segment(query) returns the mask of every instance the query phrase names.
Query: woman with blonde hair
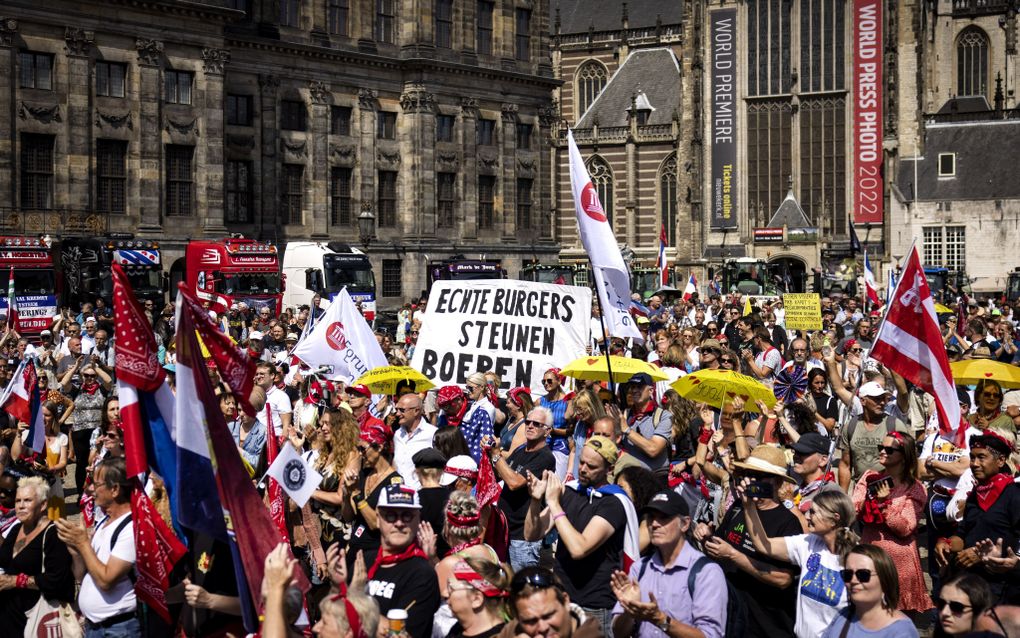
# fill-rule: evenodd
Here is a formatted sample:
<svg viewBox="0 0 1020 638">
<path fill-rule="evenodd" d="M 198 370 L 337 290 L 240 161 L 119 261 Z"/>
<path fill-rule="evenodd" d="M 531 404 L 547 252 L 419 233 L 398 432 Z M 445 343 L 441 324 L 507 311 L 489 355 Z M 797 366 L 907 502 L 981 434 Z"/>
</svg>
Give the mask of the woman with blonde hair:
<svg viewBox="0 0 1020 638">
<path fill-rule="evenodd" d="M 313 633 L 321 638 L 375 638 L 379 627 L 380 613 L 376 600 L 368 595 L 358 592 L 353 589 L 348 589 L 345 595 L 328 596 L 319 603 L 320 619 L 313 628 Z"/>
<path fill-rule="evenodd" d="M 55 403 L 48 401 L 41 406 L 43 416 L 45 444 L 44 449 L 45 454 L 43 461 L 33 460 L 33 469 L 44 475 L 49 485 L 48 516 L 49 520 L 57 520 L 65 515 L 65 499 L 63 487 L 63 480 L 69 452 L 69 437 L 62 433 L 56 417 L 57 407 Z M 11 456 L 15 459 L 21 458 L 22 454 L 28 451 L 24 438 L 28 433 L 28 424 L 23 422 L 18 424 L 19 434 L 15 438 L 11 447 Z"/>
<path fill-rule="evenodd" d="M 573 413 L 576 421 L 571 438 L 567 440 L 570 445 L 570 452 L 568 456 L 567 469 L 568 476 L 578 477 L 579 451 L 590 436 L 595 422 L 600 418 L 607 416 L 604 406 L 598 396 L 593 389 L 589 388 L 577 393 L 573 400 Z"/>
<path fill-rule="evenodd" d="M 355 470 L 358 458 L 357 445 L 358 430 L 356 422 L 349 411 L 342 409 L 327 409 L 319 416 L 314 433 L 313 449 L 306 454 L 310 463 L 323 477 L 323 481 L 313 493 L 311 499 L 312 509 L 320 519 L 323 547 L 340 539 L 344 527 L 341 518 L 341 511 L 345 498 L 340 489 L 342 479 L 347 470 Z"/>
<path fill-rule="evenodd" d="M 505 625 L 509 616 L 506 603 L 513 571 L 508 567 L 486 559 L 468 558 L 456 563 L 446 585 L 448 593 L 447 603 L 457 621 L 447 634 L 447 638 L 487 638 L 497 635 Z"/>
<path fill-rule="evenodd" d="M 507 421 L 508 425 L 503 430 L 500 435 L 500 446 L 503 454 L 506 458 L 519 447 L 525 443 L 525 432 L 522 426 L 527 416 L 534 407 L 534 402 L 528 387 L 517 387 L 510 389 L 507 393 L 506 405 L 509 413 Z"/>
</svg>

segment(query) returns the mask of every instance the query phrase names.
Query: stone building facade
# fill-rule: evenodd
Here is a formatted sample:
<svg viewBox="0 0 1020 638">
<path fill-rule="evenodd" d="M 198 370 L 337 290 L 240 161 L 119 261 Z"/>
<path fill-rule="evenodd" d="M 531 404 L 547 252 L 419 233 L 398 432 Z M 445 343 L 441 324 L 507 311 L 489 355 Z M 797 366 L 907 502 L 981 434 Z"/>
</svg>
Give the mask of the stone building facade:
<svg viewBox="0 0 1020 638">
<path fill-rule="evenodd" d="M 4 5 L 0 29 L 0 85 L 0 226 L 4 233 L 96 234 L 127 231 L 162 240 L 167 269 L 189 239 L 238 233 L 284 245 L 291 239 L 328 239 L 359 243 L 357 217 L 367 210 L 375 217 L 376 231 L 367 250 L 375 268 L 381 308 L 416 296 L 424 288 L 427 262 L 459 255 L 500 259 L 513 276 L 523 262 L 554 257 L 550 142 L 557 122 L 551 100 L 556 83 L 550 63 L 548 5 L 542 0 L 211 0 L 200 2 L 54 2 L 41 5 L 15 0 Z"/>
</svg>

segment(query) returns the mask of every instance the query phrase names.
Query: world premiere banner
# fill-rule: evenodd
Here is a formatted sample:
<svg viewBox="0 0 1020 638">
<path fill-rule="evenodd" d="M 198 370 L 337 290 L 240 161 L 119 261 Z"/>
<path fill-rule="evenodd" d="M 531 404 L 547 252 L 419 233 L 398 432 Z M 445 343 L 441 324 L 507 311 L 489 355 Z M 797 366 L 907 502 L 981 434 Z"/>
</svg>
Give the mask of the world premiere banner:
<svg viewBox="0 0 1020 638">
<path fill-rule="evenodd" d="M 440 386 L 452 384 L 463 385 L 470 374 L 477 371 L 493 371 L 503 379 L 502 389 L 523 386 L 531 388 L 533 393 L 544 393 L 541 383 L 542 374 L 551 367 L 560 367 L 586 354 L 585 348 L 590 339 L 592 294 L 589 288 L 509 280 L 485 280 L 462 282 L 436 282 L 433 286 L 411 365 Z"/>
</svg>

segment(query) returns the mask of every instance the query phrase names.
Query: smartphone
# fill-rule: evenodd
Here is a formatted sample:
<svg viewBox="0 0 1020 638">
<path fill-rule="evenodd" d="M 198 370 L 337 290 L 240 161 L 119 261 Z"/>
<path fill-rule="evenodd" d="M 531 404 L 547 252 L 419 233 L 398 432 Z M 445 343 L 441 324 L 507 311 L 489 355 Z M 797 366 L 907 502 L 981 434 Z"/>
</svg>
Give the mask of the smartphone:
<svg viewBox="0 0 1020 638">
<path fill-rule="evenodd" d="M 762 481 L 754 481 L 749 484 L 746 489 L 746 494 L 752 498 L 774 498 L 774 486 L 770 483 Z"/>
<path fill-rule="evenodd" d="M 890 489 L 893 487 L 893 481 L 892 477 L 885 477 L 885 478 L 878 480 L 872 482 L 868 484 L 867 490 L 869 497 L 875 497 L 879 488 L 884 484 L 888 485 Z"/>
</svg>

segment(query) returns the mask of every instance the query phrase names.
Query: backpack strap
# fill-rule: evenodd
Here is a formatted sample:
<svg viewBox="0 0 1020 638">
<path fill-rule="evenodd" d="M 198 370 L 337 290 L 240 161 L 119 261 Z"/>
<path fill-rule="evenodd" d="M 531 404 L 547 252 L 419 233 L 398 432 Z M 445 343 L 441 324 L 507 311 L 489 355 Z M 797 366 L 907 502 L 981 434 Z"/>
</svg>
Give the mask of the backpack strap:
<svg viewBox="0 0 1020 638">
<path fill-rule="evenodd" d="M 688 588 L 688 592 L 692 600 L 694 595 L 696 578 L 704 566 L 713 561 L 707 556 L 703 556 L 696 560 L 689 570 L 687 582 Z"/>
<path fill-rule="evenodd" d="M 653 414 L 653 435 L 655 429 L 657 429 L 663 413 L 663 409 L 660 407 L 655 407 Z"/>
<path fill-rule="evenodd" d="M 641 559 L 641 565 L 639 569 L 638 582 L 642 579 L 651 560 L 650 556 Z"/>
<path fill-rule="evenodd" d="M 132 519 L 132 516 L 129 514 L 122 520 L 114 530 L 111 536 L 110 545 L 110 549 L 111 555 L 121 532 Z"/>
</svg>

